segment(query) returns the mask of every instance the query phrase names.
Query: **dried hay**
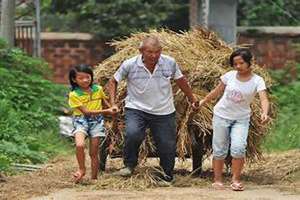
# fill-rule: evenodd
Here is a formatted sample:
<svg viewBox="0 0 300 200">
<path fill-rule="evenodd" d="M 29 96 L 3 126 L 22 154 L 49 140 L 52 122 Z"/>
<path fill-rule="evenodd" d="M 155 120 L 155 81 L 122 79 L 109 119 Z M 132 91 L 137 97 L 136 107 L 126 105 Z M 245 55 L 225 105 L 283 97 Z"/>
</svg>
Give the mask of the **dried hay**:
<svg viewBox="0 0 300 200">
<path fill-rule="evenodd" d="M 265 154 L 264 159 L 246 166 L 241 179 L 247 184 L 264 185 L 280 185 L 283 187 L 288 186 L 292 188 L 295 185 L 299 185 L 300 175 L 300 160 L 298 159 L 300 155 L 300 150 L 291 150 L 291 151 L 269 154 Z M 158 167 L 159 163 L 158 159 L 149 158 L 146 162 L 141 162 L 136 169 L 133 176 L 125 178 L 112 175 L 114 171 L 122 166 L 122 159 L 109 159 L 108 167 L 105 173 L 101 175 L 97 182 L 93 187 L 96 189 L 118 189 L 141 190 L 158 187 L 156 175 L 162 171 Z M 194 176 L 190 172 L 192 165 L 191 159 L 188 159 L 184 162 L 177 160 L 175 166 L 175 181 L 172 185 L 172 187 L 209 187 L 213 177 L 213 174 L 211 168 L 211 158 L 207 158 L 204 163 L 204 172 L 201 178 Z M 227 184 L 231 181 L 231 177 L 229 174 L 225 174 L 224 180 Z"/>
<path fill-rule="evenodd" d="M 233 49 L 229 47 L 213 33 L 202 29 L 195 29 L 188 32 L 183 32 L 180 34 L 167 30 L 153 30 L 148 33 L 140 33 L 134 34 L 130 37 L 120 41 L 114 41 L 110 44 L 115 47 L 116 53 L 95 67 L 95 78 L 100 84 L 105 85 L 112 76 L 123 61 L 138 54 L 138 47 L 143 38 L 150 35 L 154 35 L 158 37 L 162 44 L 164 54 L 174 57 L 186 76 L 195 94 L 201 99 L 218 84 L 220 75 L 231 69 L 228 62 L 229 55 L 231 54 Z M 212 109 L 215 101 L 205 106 L 195 114 L 191 109 L 182 92 L 173 84 L 174 99 L 177 112 L 177 123 L 178 127 L 177 134 L 177 156 L 183 159 L 188 156 L 191 156 L 191 133 L 196 133 L 201 138 L 207 154 L 211 152 L 212 122 Z M 251 125 L 248 142 L 247 152 L 247 156 L 251 161 L 261 157 L 261 151 L 260 147 L 263 139 L 267 134 L 270 123 L 267 125 L 260 125 L 260 106 L 259 101 L 257 98 L 251 106 L 253 110 L 253 114 L 251 118 Z M 110 150 L 111 155 L 121 155 L 121 148 L 123 144 L 123 133 L 124 129 L 123 120 L 123 111 L 116 120 L 110 122 L 108 126 L 110 130 L 108 136 L 112 144 Z M 123 108 L 126 91 L 126 84 L 125 81 L 119 85 L 117 99 L 120 107 Z M 265 70 L 255 64 L 254 67 L 254 72 L 262 76 L 266 82 L 267 86 L 271 86 L 271 79 Z M 148 152 L 154 152 L 145 147 L 154 147 L 151 141 L 148 145 L 144 143 L 140 157 L 145 158 Z M 271 101 L 271 109 L 274 114 L 275 105 Z"/>
<path fill-rule="evenodd" d="M 277 185 L 293 187 L 292 184 L 299 185 L 300 176 L 300 160 L 298 159 L 300 155 L 300 150 L 293 150 L 285 152 L 264 155 L 264 159 L 246 166 L 242 178 L 246 184 L 265 185 Z M 158 167 L 159 163 L 158 159 L 147 159 L 147 162 L 141 162 L 131 177 L 124 178 L 119 176 L 112 175 L 112 172 L 122 167 L 122 159 L 109 159 L 108 167 L 105 173 L 101 175 L 97 182 L 93 187 L 96 189 L 118 189 L 141 190 L 158 187 L 156 176 L 157 174 L 162 172 Z M 176 161 L 175 168 L 175 181 L 172 185 L 172 187 L 209 187 L 213 177 L 211 169 L 211 159 L 209 158 L 205 160 L 204 167 L 204 172 L 202 178 L 193 176 L 189 171 L 192 165 L 191 159 L 187 159 L 187 162 Z M 231 177 L 228 173 L 224 178 L 226 183 L 231 181 Z"/>
<path fill-rule="evenodd" d="M 150 158 L 139 163 L 139 166 L 135 170 L 133 175 L 129 177 L 124 177 L 112 175 L 114 171 L 122 167 L 122 159 L 118 158 L 116 159 L 108 159 L 108 166 L 105 172 L 101 175 L 97 181 L 93 186 L 94 189 L 116 189 L 139 190 L 143 190 L 151 188 L 160 187 L 158 180 L 162 180 L 158 177 L 164 172 L 159 166 L 159 160 L 156 158 Z M 175 180 L 171 187 L 181 187 L 204 186 L 208 186 L 210 177 L 207 177 L 207 179 L 199 179 L 198 177 L 194 177 L 189 171 L 191 167 L 191 162 L 189 158 L 187 162 L 181 162 L 177 160 L 175 166 Z M 89 184 L 89 180 L 85 180 L 84 185 Z"/>
<path fill-rule="evenodd" d="M 295 181 L 299 183 L 300 177 L 300 149 L 297 149 L 279 153 L 274 153 L 264 156 L 264 159 L 257 163 L 253 163 L 248 167 L 246 168 L 245 173 L 248 177 L 247 180 L 254 181 L 259 184 L 273 184 L 279 182 L 285 181 L 289 182 L 293 182 Z"/>
</svg>

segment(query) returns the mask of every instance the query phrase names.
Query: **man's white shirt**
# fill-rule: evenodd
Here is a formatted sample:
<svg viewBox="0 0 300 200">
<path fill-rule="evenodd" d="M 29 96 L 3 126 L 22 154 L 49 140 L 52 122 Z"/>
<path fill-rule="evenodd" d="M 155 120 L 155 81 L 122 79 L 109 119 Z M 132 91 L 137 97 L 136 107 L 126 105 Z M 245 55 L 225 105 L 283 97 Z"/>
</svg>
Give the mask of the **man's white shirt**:
<svg viewBox="0 0 300 200">
<path fill-rule="evenodd" d="M 147 113 L 158 115 L 164 115 L 172 113 L 175 111 L 175 108 L 173 100 L 173 95 L 171 83 L 171 79 L 178 79 L 184 77 L 179 67 L 173 58 L 162 54 L 159 59 L 152 74 L 145 66 L 142 60 L 142 55 L 138 55 L 129 59 L 124 61 L 114 75 L 115 80 L 119 82 L 124 79 L 127 79 L 127 95 L 125 99 L 125 107 L 130 108 L 137 109 L 143 111 Z"/>
</svg>

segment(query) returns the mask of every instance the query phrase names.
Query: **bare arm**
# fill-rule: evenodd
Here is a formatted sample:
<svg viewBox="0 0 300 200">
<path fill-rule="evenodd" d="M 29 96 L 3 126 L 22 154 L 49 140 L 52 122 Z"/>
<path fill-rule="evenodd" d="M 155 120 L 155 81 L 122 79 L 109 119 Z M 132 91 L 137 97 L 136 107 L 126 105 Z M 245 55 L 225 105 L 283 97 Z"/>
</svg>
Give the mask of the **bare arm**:
<svg viewBox="0 0 300 200">
<path fill-rule="evenodd" d="M 188 98 L 191 103 L 196 103 L 197 101 L 197 99 L 193 94 L 192 90 L 187 81 L 185 78 L 186 77 L 181 77 L 183 78 L 176 79 L 175 81 L 177 85 Z"/>
<path fill-rule="evenodd" d="M 118 83 L 115 79 L 116 78 L 111 78 L 109 81 L 108 89 L 110 100 L 111 107 L 112 106 L 116 105 L 115 104 L 116 93 L 117 89 Z"/>
<path fill-rule="evenodd" d="M 221 81 L 220 81 L 218 85 L 209 93 L 200 101 L 200 106 L 201 106 L 206 103 L 209 102 L 214 99 L 218 97 L 224 92 L 225 88 L 226 85 Z"/>
<path fill-rule="evenodd" d="M 87 107 L 81 106 L 77 108 L 83 113 L 83 114 L 87 116 L 91 116 L 100 114 L 109 115 L 113 114 L 113 112 L 111 108 L 107 109 L 97 110 L 93 110 L 91 111 L 89 110 L 85 108 Z"/>
<path fill-rule="evenodd" d="M 115 113 L 119 112 L 119 110 L 118 106 L 117 106 L 115 101 L 117 89 L 118 83 L 113 76 L 109 81 L 108 89 L 110 100 L 110 104 L 112 109 Z"/>
<path fill-rule="evenodd" d="M 261 122 L 263 123 L 267 122 L 269 117 L 268 118 L 269 106 L 269 102 L 266 91 L 265 90 L 261 90 L 263 91 L 258 92 L 261 104 L 262 111 L 261 118 Z"/>
<path fill-rule="evenodd" d="M 106 107 L 111 107 L 110 103 L 105 99 L 103 99 L 103 102 Z"/>
</svg>

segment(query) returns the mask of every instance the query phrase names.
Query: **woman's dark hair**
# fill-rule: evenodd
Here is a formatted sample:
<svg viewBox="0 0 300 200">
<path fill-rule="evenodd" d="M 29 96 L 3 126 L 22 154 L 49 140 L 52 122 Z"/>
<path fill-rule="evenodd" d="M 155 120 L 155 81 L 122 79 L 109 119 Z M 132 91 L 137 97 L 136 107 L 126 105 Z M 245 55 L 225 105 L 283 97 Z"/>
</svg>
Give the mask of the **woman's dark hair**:
<svg viewBox="0 0 300 200">
<path fill-rule="evenodd" d="M 80 64 L 76 66 L 71 69 L 69 73 L 69 81 L 71 86 L 71 90 L 75 90 L 78 86 L 79 87 L 77 83 L 74 80 L 76 77 L 77 72 L 83 72 L 89 74 L 91 76 L 91 80 L 90 87 L 93 83 L 93 72 L 92 68 L 88 65 L 84 64 Z"/>
<path fill-rule="evenodd" d="M 230 55 L 230 64 L 233 68 L 234 64 L 233 62 L 234 58 L 234 57 L 239 56 L 241 56 L 246 63 L 248 63 L 249 67 L 251 65 L 251 61 L 253 56 L 252 55 L 252 54 L 249 49 L 245 48 L 241 48 L 236 50 Z"/>
</svg>

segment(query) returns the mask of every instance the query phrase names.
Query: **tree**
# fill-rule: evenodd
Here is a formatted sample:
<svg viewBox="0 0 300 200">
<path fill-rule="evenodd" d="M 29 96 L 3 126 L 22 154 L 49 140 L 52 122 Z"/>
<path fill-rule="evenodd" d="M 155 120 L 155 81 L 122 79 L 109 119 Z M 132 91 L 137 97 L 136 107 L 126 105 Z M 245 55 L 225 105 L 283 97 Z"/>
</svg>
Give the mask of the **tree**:
<svg viewBox="0 0 300 200">
<path fill-rule="evenodd" d="M 15 7 L 15 0 L 2 0 L 1 5 L 1 27 L 0 36 L 7 42 L 9 47 L 12 47 L 14 44 L 14 25 Z"/>
<path fill-rule="evenodd" d="M 102 39 L 109 39 L 117 37 L 129 35 L 130 33 L 138 31 L 144 31 L 151 28 L 168 27 L 173 30 L 177 28 L 184 29 L 188 29 L 188 2 L 185 0 L 113 0 L 66 0 L 62 1 L 58 0 L 52 0 L 44 10 L 44 14 L 47 15 L 48 21 L 43 21 L 48 25 L 43 29 L 53 30 L 57 30 L 90 32 Z M 50 13 L 54 13 L 55 15 L 49 16 Z M 61 20 L 62 24 L 57 23 Z M 59 18 L 60 20 L 54 20 Z"/>
<path fill-rule="evenodd" d="M 50 31 L 73 31 L 89 32 L 94 34 L 104 40 L 110 39 L 122 36 L 126 36 L 133 32 L 140 31 L 146 31 L 147 29 L 154 28 L 166 27 L 176 31 L 189 29 L 189 8 L 192 10 L 198 3 L 205 1 L 195 0 L 113 0 L 47 0 L 43 0 L 42 14 L 43 30 Z M 300 11 L 300 0 L 267 0 L 263 1 L 257 0 L 238 0 L 238 25 L 243 26 L 265 26 L 280 25 L 284 26 L 295 25 L 300 25 L 299 21 Z"/>
<path fill-rule="evenodd" d="M 198 9 L 198 5 L 199 1 L 197 0 L 189 0 L 189 22 L 190 26 L 194 26 L 197 25 L 198 19 L 198 14 L 199 10 Z"/>
<path fill-rule="evenodd" d="M 267 0 L 263 1 L 259 0 L 239 0 L 238 9 L 238 25 L 243 26 L 300 26 L 300 0 Z"/>
</svg>

